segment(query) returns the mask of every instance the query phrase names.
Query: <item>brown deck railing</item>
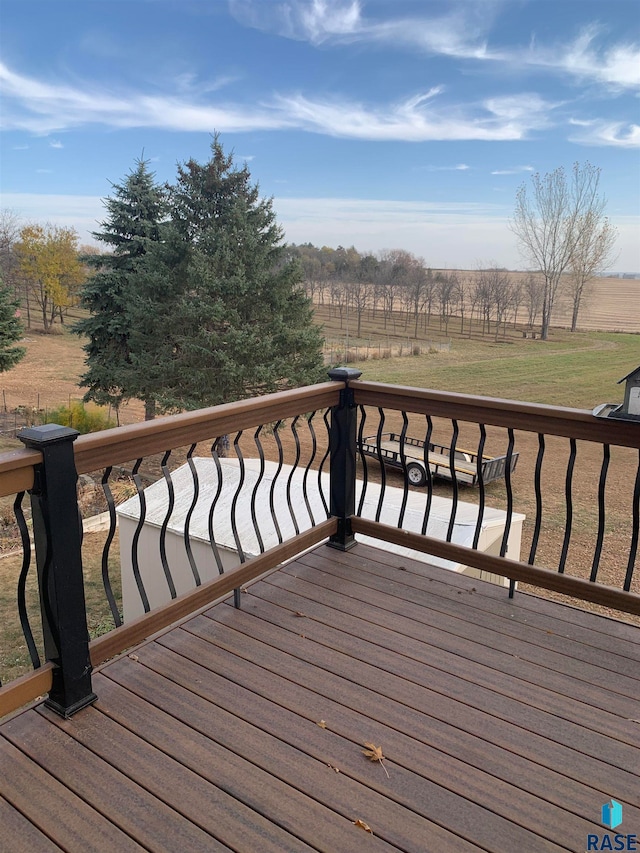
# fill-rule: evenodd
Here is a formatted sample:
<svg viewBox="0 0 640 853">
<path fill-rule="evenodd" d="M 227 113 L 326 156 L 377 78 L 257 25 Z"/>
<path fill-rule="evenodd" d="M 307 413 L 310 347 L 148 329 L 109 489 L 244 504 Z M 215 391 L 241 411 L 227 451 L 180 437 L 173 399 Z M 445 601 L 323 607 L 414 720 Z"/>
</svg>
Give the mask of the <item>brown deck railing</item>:
<svg viewBox="0 0 640 853">
<path fill-rule="evenodd" d="M 638 595 L 631 593 L 638 553 L 640 502 L 640 422 L 601 419 L 582 410 L 358 381 L 349 383 L 360 412 L 360 437 L 366 432 L 382 434 L 391 412 L 401 419 L 400 443 L 405 497 L 396 530 L 361 519 L 353 520 L 354 530 L 482 570 L 631 613 L 638 613 Z M 492 442 L 500 441 L 500 451 L 508 461 L 518 454 L 517 432 L 533 434 L 537 441 L 536 459 L 530 458 L 531 478 L 523 469 L 522 452 L 517 471 L 507 463 L 499 497 L 506 510 L 506 524 L 498 556 L 460 548 L 450 541 L 453 525 L 464 482 L 457 471 L 456 451 L 459 447 L 459 423 L 477 425 L 478 443 L 472 450 L 477 463 L 478 503 L 475 544 L 486 505 L 496 497 L 495 483 L 491 497 L 482 480 L 482 460 L 486 455 L 489 427 Z M 426 529 L 432 483 L 427 449 L 433 438 L 436 421 L 450 438 L 451 514 L 445 542 L 402 532 L 408 480 L 405 469 L 416 458 L 407 438 L 418 434 L 425 448 L 423 465 L 428 481 L 425 502 L 423 535 Z M 515 483 L 521 497 L 524 490 L 535 496 L 535 507 L 527 521 L 531 534 L 527 562 L 504 559 L 513 512 L 522 509 L 515 496 Z M 617 492 L 626 487 L 626 502 L 621 502 L 626 527 L 621 544 L 607 550 L 607 486 Z M 593 545 L 593 549 L 581 549 L 581 565 L 588 564 L 588 578 L 569 576 L 570 548 L 579 537 L 575 530 L 589 526 Z M 559 485 L 564 499 L 551 509 L 544 495 L 543 468 L 552 466 L 546 478 Z M 617 564 L 617 589 L 597 582 L 602 564 Z M 563 530 L 555 539 L 557 544 L 555 560 L 545 542 L 545 522 L 549 519 Z M 382 457 L 378 460 L 383 486 L 380 503 L 384 503 L 385 469 Z M 590 501 L 579 494 L 586 480 L 591 484 Z M 561 448 L 547 449 L 548 440 L 558 439 Z M 371 456 L 361 455 L 366 477 Z M 409 415 L 422 415 L 421 421 L 410 421 Z M 579 443 L 589 447 L 589 453 L 579 449 Z M 611 473 L 616 468 L 614 482 Z"/>
<path fill-rule="evenodd" d="M 357 532 L 510 579 L 521 581 L 634 614 L 640 614 L 640 597 L 634 571 L 637 562 L 640 503 L 640 428 L 639 424 L 602 420 L 582 411 L 359 381 L 359 371 L 337 369 L 330 382 L 81 437 L 72 431 L 49 427 L 22 432 L 27 449 L 0 456 L 0 495 L 15 495 L 15 511 L 23 542 L 23 560 L 17 583 L 17 604 L 35 672 L 0 688 L 0 716 L 47 691 L 51 707 L 67 716 L 92 701 L 90 668 L 233 590 L 240 605 L 240 586 L 326 538 L 333 547 L 349 548 Z M 100 475 L 110 520 L 102 560 L 103 583 L 115 629 L 88 644 L 82 580 L 81 539 L 76 488 L 77 474 Z M 144 614 L 122 623 L 120 603 L 111 583 L 110 552 L 116 529 L 116 503 L 111 490 L 119 467 L 127 471 L 136 488 L 137 523 L 130 556 Z M 169 602 L 152 609 L 139 565 L 139 537 L 146 520 L 146 486 L 155 479 L 165 490 L 155 567 L 167 586 Z M 184 546 L 193 575 L 193 589 L 179 593 L 165 543 L 174 502 L 177 464 L 190 471 L 189 506 L 183 525 Z M 225 573 L 217 544 L 215 513 L 227 469 L 219 451 L 222 436 L 230 436 L 235 465 L 229 520 L 242 566 Z M 191 548 L 190 523 L 202 485 L 198 464 L 203 442 L 217 488 L 209 511 L 208 581 Z M 450 453 L 450 469 L 444 485 L 433 477 L 425 449 L 426 488 L 410 490 L 407 477 L 409 437 L 427 448 L 438 431 Z M 23 588 L 32 569 L 30 536 L 23 505 L 27 490 L 30 494 L 44 642 L 35 642 L 30 625 Z M 400 472 L 388 471 L 381 454 L 378 461 L 362 453 L 364 435 L 380 435 L 390 424 L 400 439 Z M 504 533 L 496 555 L 478 551 L 479 533 L 486 511 L 499 505 L 504 514 Z M 524 561 L 505 557 L 513 515 L 522 510 L 523 495 L 527 496 L 528 555 Z M 456 453 L 471 440 L 478 463 L 478 488 L 467 489 L 456 473 Z M 456 543 L 453 531 L 462 500 L 475 503 L 475 533 L 471 547 Z M 442 539 L 429 535 L 434 495 L 445 490 L 450 516 Z M 503 481 L 484 484 L 480 465 L 489 448 L 507 460 Z M 402 496 L 395 524 L 380 521 L 392 484 L 399 488 Z M 584 567 L 584 525 L 593 540 L 586 573 L 572 570 L 572 552 L 579 546 Z M 622 534 L 616 529 L 616 555 L 609 546 L 611 518 L 618 521 L 621 490 L 628 496 L 622 512 L 628 523 Z M 551 475 L 562 483 L 562 501 L 545 496 L 545 473 L 551 465 Z M 246 456 L 256 456 L 252 477 L 243 509 L 237 504 L 248 470 Z M 619 565 L 615 584 L 601 582 L 602 562 Z M 414 522 L 417 496 L 422 496 L 421 524 L 407 529 L 409 495 Z M 269 503 L 271 539 L 264 535 L 264 522 L 257 509 L 258 502 Z M 248 514 L 253 547 L 249 549 L 240 529 Z M 616 516 L 607 507 L 607 488 L 616 488 Z M 518 435 L 533 434 L 536 450 L 520 446 Z M 375 491 L 378 510 L 367 516 L 365 501 Z M 560 441 L 567 454 L 548 451 L 551 441 Z M 265 469 L 270 463 L 275 473 L 267 490 Z M 582 488 L 587 480 L 593 486 L 585 502 Z M 518 467 L 508 463 L 519 453 Z M 356 478 L 362 481 L 358 498 Z"/>
</svg>

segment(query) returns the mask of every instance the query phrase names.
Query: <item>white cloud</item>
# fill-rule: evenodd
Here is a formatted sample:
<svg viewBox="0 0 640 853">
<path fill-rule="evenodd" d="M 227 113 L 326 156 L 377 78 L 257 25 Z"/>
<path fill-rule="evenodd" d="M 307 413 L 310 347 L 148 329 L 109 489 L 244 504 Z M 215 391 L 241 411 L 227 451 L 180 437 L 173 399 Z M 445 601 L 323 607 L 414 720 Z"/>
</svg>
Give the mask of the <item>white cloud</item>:
<svg viewBox="0 0 640 853">
<path fill-rule="evenodd" d="M 506 227 L 511 208 L 487 203 L 448 203 L 327 198 L 291 198 L 275 197 L 274 206 L 288 241 L 298 243 L 310 241 L 317 245 L 354 245 L 361 251 L 379 251 L 385 248 L 401 247 L 422 257 L 433 266 L 473 266 L 475 259 L 487 251 L 506 264 L 517 264 L 517 256 L 510 246 L 514 239 Z"/>
<path fill-rule="evenodd" d="M 181 131 L 206 131 L 237 132 L 253 130 L 300 129 L 312 132 L 353 139 L 408 141 L 447 140 L 517 140 L 525 138 L 531 130 L 547 126 L 549 113 L 557 106 L 527 92 L 517 96 L 487 98 L 482 104 L 452 104 L 438 100 L 445 90 L 438 86 L 394 104 L 370 106 L 335 97 L 322 100 L 300 94 L 274 95 L 270 101 L 258 105 L 218 104 L 179 94 L 151 95 L 140 92 L 113 93 L 95 87 L 79 88 L 46 82 L 15 73 L 0 63 L 0 79 L 4 84 L 4 129 L 20 129 L 42 134 L 96 123 L 115 128 L 152 127 Z"/>
<path fill-rule="evenodd" d="M 99 222 L 105 218 L 105 211 L 102 201 L 99 197 L 56 194 L 16 193 L 3 193 L 3 205 L 14 212 L 23 220 L 29 222 L 50 222 L 61 226 L 75 228 L 81 236 L 81 242 L 89 242 L 90 232 L 96 230 Z"/>
<path fill-rule="evenodd" d="M 501 46 L 489 45 L 489 32 L 499 4 L 495 2 L 452 4 L 445 15 L 401 17 L 365 18 L 362 13 L 362 4 L 356 0 L 282 0 L 268 3 L 263 0 L 230 0 L 230 10 L 241 23 L 293 39 L 308 41 L 313 44 L 358 42 L 383 43 L 402 49 L 409 46 L 429 54 L 484 61 L 502 62 L 511 67 L 544 67 L 553 71 L 622 90 L 640 88 L 640 45 L 633 43 L 598 44 L 598 38 L 605 35 L 597 24 L 586 25 L 569 44 L 539 45 L 534 37 L 528 47 Z M 386 9 L 393 9 L 393 4 L 386 4 Z"/>
<path fill-rule="evenodd" d="M 640 125 L 602 120 L 584 121 L 574 120 L 570 123 L 582 129 L 570 136 L 570 141 L 585 145 L 600 146 L 608 146 L 622 148 L 640 148 Z"/>
<path fill-rule="evenodd" d="M 497 170 L 491 172 L 492 175 L 514 175 L 519 174 L 525 172 L 531 172 L 535 171 L 533 166 L 526 165 L 524 166 L 519 166 Z"/>
<path fill-rule="evenodd" d="M 274 31 L 285 37 L 298 40 L 307 40 L 314 44 L 319 44 L 330 38 L 355 35 L 362 26 L 361 20 L 360 3 L 356 0 L 310 0 L 306 2 L 284 2 L 256 3 L 251 0 L 229 0 L 229 7 L 232 14 L 245 25 L 264 30 Z"/>
<path fill-rule="evenodd" d="M 478 258 L 490 257 L 508 268 L 522 268 L 522 263 L 513 235 L 507 226 L 513 211 L 512 200 L 505 204 L 415 202 L 411 201 L 325 198 L 293 198 L 275 197 L 274 206 L 289 242 L 300 243 L 310 241 L 316 245 L 345 246 L 353 245 L 361 251 L 377 251 L 387 248 L 403 248 L 425 258 L 426 262 L 434 267 L 465 268 L 474 269 Z M 637 216 L 612 216 L 611 220 L 618 232 L 617 248 L 620 252 L 616 268 L 633 271 L 640 270 L 640 257 L 637 238 L 639 223 Z"/>
<path fill-rule="evenodd" d="M 195 72 L 184 72 L 173 77 L 172 80 L 176 90 L 182 92 L 194 95 L 203 95 L 208 93 L 217 91 L 230 85 L 240 79 L 237 75 L 221 75 L 209 80 L 200 80 Z"/>
<path fill-rule="evenodd" d="M 488 49 L 484 35 L 487 28 L 488 8 L 491 4 L 484 3 L 481 11 L 469 6 L 451 11 L 442 16 L 376 19 L 363 17 L 360 0 L 288 0 L 266 3 L 262 0 L 229 0 L 230 12 L 244 25 L 275 33 L 283 37 L 309 42 L 313 44 L 367 42 L 389 43 L 401 47 L 408 45 L 425 52 L 463 58 L 491 59 L 496 57 Z"/>
<path fill-rule="evenodd" d="M 310 241 L 317 245 L 354 245 L 361 251 L 401 247 L 423 258 L 434 267 L 454 267 L 474 268 L 477 258 L 492 257 L 505 266 L 516 268 L 521 264 L 513 236 L 506 226 L 512 211 L 512 204 L 415 202 L 398 200 L 275 197 L 274 208 L 290 242 L 300 243 Z M 2 203 L 26 221 L 47 222 L 77 229 L 81 243 L 93 242 L 91 235 L 105 218 L 105 210 L 101 198 L 89 196 L 5 193 Z M 640 258 L 638 254 L 638 217 L 612 215 L 611 219 L 620 234 L 617 245 L 620 251 L 617 269 L 640 270 Z"/>
<path fill-rule="evenodd" d="M 237 131 L 260 129 L 273 129 L 288 126 L 287 117 L 270 108 L 216 105 L 202 103 L 175 95 L 156 96 L 138 92 L 111 93 L 97 87 L 81 88 L 46 82 L 12 72 L 6 65 L 0 63 L 0 81 L 3 85 L 4 130 L 22 129 L 35 133 L 49 133 L 53 131 L 92 124 L 102 124 L 117 128 L 142 127 L 159 127 L 172 130 Z"/>
<path fill-rule="evenodd" d="M 419 141 L 440 140 L 488 140 L 492 141 L 519 140 L 525 138 L 530 130 L 546 126 L 549 122 L 548 114 L 555 106 L 532 94 L 506 98 L 496 97 L 478 105 L 434 105 L 431 100 L 442 91 L 437 87 L 424 95 L 413 97 L 394 105 L 382 107 L 370 107 L 350 101 L 334 99 L 317 100 L 301 95 L 276 97 L 276 102 L 295 125 L 310 131 L 354 139 Z"/>
<path fill-rule="evenodd" d="M 49 142 L 49 146 L 52 148 L 57 149 L 62 149 L 64 146 L 62 142 L 58 140 L 53 140 Z"/>
<path fill-rule="evenodd" d="M 466 164 L 462 163 L 457 165 L 447 166 L 440 166 L 430 165 L 423 167 L 417 167 L 431 172 L 454 171 L 468 171 L 471 167 Z"/>
<path fill-rule="evenodd" d="M 594 24 L 583 29 L 570 47 L 563 46 L 554 53 L 547 52 L 533 53 L 531 57 L 532 63 L 551 66 L 566 71 L 572 75 L 622 89 L 631 89 L 640 87 L 640 46 L 636 44 L 616 44 L 598 48 L 595 43 L 600 31 Z"/>
</svg>

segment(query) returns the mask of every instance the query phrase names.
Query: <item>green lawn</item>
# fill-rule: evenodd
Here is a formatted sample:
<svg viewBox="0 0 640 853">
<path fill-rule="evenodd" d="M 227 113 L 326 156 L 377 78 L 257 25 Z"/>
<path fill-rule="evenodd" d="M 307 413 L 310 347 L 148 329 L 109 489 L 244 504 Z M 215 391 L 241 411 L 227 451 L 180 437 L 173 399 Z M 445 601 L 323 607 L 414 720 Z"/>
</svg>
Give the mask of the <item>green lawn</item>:
<svg viewBox="0 0 640 853">
<path fill-rule="evenodd" d="M 565 406 L 590 409 L 603 402 L 621 402 L 624 388 L 617 385 L 618 380 L 640 364 L 640 336 L 632 334 L 557 332 L 547 341 L 524 339 L 504 343 L 470 341 L 462 339 L 453 339 L 450 351 L 397 359 L 369 360 L 353 365 L 363 371 L 363 379 L 419 387 Z"/>
</svg>

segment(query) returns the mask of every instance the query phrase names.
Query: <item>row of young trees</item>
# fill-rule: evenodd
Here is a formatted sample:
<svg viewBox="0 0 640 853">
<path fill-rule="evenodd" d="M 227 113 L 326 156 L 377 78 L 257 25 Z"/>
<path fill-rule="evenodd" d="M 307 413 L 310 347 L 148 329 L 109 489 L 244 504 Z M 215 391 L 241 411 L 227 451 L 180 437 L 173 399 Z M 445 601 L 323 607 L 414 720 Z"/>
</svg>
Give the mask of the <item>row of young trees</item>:
<svg viewBox="0 0 640 853">
<path fill-rule="evenodd" d="M 86 258 L 92 273 L 81 292 L 81 303 L 90 313 L 75 329 L 86 338 L 87 371 L 81 379 L 88 399 L 117 408 L 128 398 L 144 400 L 147 419 L 159 411 L 199 408 L 317 381 L 322 374 L 321 333 L 313 322 L 312 309 L 303 289 L 300 266 L 287 251 L 270 199 L 262 199 L 246 167 L 236 168 L 215 135 L 211 147 L 211 157 L 204 165 L 192 159 L 179 166 L 175 184 L 159 186 L 142 160 L 121 184 L 113 184 L 113 195 L 105 201 L 107 216 L 95 236 L 109 251 Z"/>
<path fill-rule="evenodd" d="M 514 276 L 492 261 L 473 272 L 433 270 L 427 267 L 422 259 L 404 250 L 389 250 L 375 255 L 358 253 L 354 247 L 333 249 L 326 247 L 318 248 L 309 243 L 290 247 L 300 260 L 305 274 L 307 293 L 318 305 L 328 304 L 339 317 L 342 329 L 347 315 L 355 318 L 355 334 L 360 337 L 362 320 L 365 315 L 381 317 L 383 328 L 397 332 L 398 316 L 402 317 L 403 333 L 410 331 L 417 338 L 420 329 L 428 330 L 433 320 L 447 335 L 452 317 L 459 317 L 462 335 L 476 321 L 487 334 L 504 332 L 508 321 L 525 322 L 532 328 L 538 321 L 543 303 L 544 285 L 541 275 Z"/>
</svg>

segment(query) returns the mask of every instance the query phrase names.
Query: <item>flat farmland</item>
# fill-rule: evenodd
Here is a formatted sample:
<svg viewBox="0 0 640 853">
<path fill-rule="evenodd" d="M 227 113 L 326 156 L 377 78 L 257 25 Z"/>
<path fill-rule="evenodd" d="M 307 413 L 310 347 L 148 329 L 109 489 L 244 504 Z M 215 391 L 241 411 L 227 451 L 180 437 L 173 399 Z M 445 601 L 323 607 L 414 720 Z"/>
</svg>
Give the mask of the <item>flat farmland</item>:
<svg viewBox="0 0 640 853">
<path fill-rule="evenodd" d="M 636 333 L 640 332 L 640 279 L 624 279 L 612 276 L 595 278 L 586 285 L 581 302 L 578 319 L 578 329 L 586 331 L 619 331 Z M 559 287 L 552 315 L 552 328 L 570 328 L 572 316 L 572 301 L 567 292 L 568 282 L 565 276 Z M 462 280 L 472 281 L 475 275 L 474 271 L 464 270 L 454 270 Z M 509 276 L 514 281 L 522 280 L 529 274 L 522 272 L 510 272 Z M 524 322 L 526 309 L 523 304 L 519 312 L 519 321 Z M 451 272 L 451 270 L 433 271 L 436 272 Z"/>
<path fill-rule="evenodd" d="M 578 320 L 578 327 L 582 330 L 622 331 L 640 333 L 640 279 L 622 279 L 615 277 L 595 278 L 587 287 L 581 305 Z M 561 290 L 558 295 L 552 318 L 552 325 L 556 327 L 570 327 L 572 314 L 572 302 Z M 514 272 L 514 276 L 521 275 Z"/>
</svg>

